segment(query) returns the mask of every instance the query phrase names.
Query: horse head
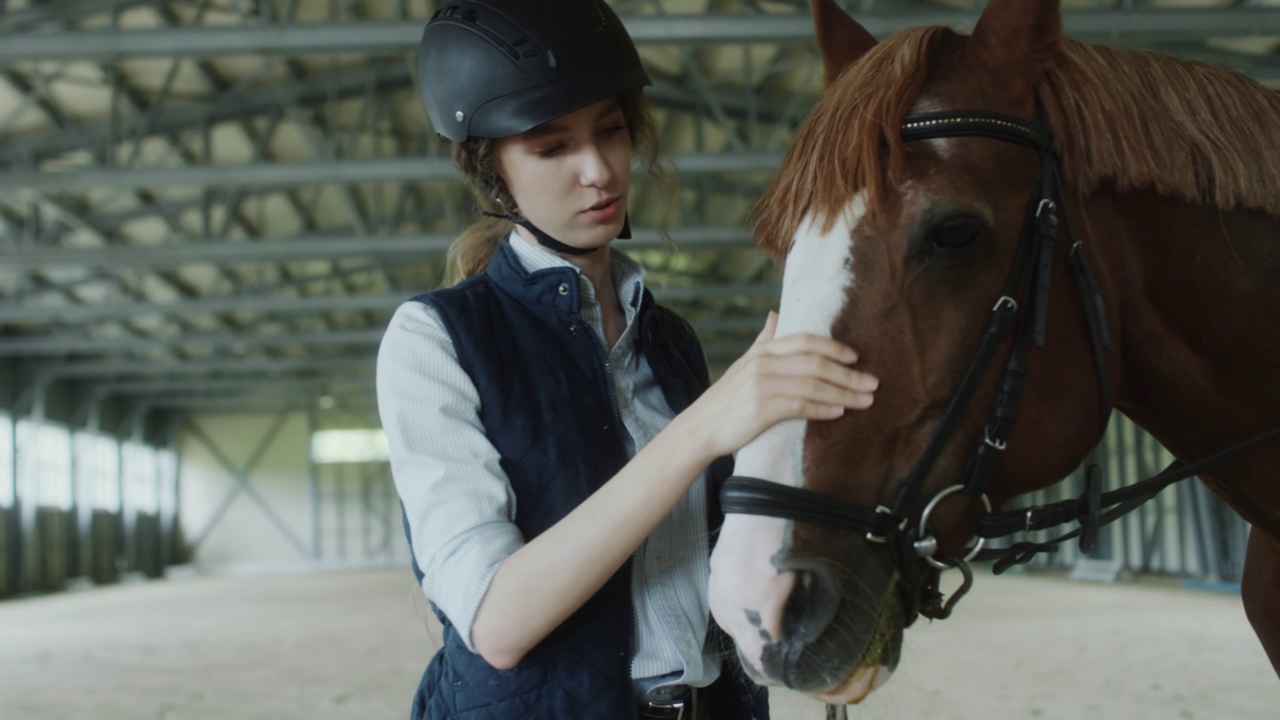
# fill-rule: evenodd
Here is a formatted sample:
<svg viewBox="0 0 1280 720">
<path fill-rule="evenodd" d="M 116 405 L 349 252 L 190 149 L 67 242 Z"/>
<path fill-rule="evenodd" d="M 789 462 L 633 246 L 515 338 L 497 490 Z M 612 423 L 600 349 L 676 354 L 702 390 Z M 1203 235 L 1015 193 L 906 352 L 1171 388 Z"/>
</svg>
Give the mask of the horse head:
<svg viewBox="0 0 1280 720">
<path fill-rule="evenodd" d="M 873 408 L 827 422 L 790 421 L 771 428 L 738 453 L 735 473 L 813 492 L 851 506 L 869 509 L 903 504 L 903 485 L 914 472 L 919 486 L 906 495 L 906 516 L 918 518 L 928 501 L 959 482 L 975 446 L 980 445 L 1002 382 L 1000 371 L 1013 340 L 998 343 L 994 364 L 973 383 L 971 403 L 947 421 L 952 426 L 927 467 L 917 467 L 965 378 L 1008 282 L 1045 177 L 1045 155 L 1031 144 L 978 134 L 904 139 L 903 118 L 947 111 L 974 111 L 984 118 L 1038 119 L 1036 88 L 1064 42 L 1057 1 L 991 0 L 970 37 L 941 28 L 916 28 L 879 42 L 829 0 L 813 0 L 813 12 L 826 72 L 826 90 L 803 126 L 760 205 L 756 240 L 784 269 L 778 333 L 807 332 L 830 336 L 859 349 L 859 365 L 882 379 Z M 782 684 L 831 702 L 857 702 L 887 678 L 898 663 L 904 627 L 914 618 L 922 559 L 897 552 L 883 537 L 803 520 L 730 514 L 713 553 L 710 593 L 715 620 L 731 634 L 748 674 L 763 684 Z M 1022 401 L 1005 450 L 994 453 L 985 499 L 995 505 L 1066 476 L 1100 437 L 1114 390 L 1096 374 L 1087 321 L 1065 262 L 1067 247 L 1051 250 L 1059 259 L 1047 273 L 1047 317 L 1054 341 L 1032 352 Z M 962 557 L 984 500 L 979 494 L 947 493 L 918 532 L 936 538 L 939 558 Z M 1104 276 L 1099 294 L 1111 292 Z"/>
</svg>

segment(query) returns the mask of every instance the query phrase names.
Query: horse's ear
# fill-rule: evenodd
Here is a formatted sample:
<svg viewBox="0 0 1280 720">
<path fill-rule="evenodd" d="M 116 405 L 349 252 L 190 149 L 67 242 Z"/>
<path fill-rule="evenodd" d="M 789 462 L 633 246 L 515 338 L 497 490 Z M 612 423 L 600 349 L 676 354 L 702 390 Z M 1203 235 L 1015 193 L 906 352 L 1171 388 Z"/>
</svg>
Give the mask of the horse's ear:
<svg viewBox="0 0 1280 720">
<path fill-rule="evenodd" d="M 1029 94 L 1034 87 L 1040 71 L 1061 45 L 1063 33 L 1060 0 L 990 0 L 976 25 L 966 50 L 969 62 L 981 67 L 992 79 L 993 85 L 1021 95 Z"/>
<path fill-rule="evenodd" d="M 854 63 L 877 42 L 871 34 L 851 17 L 832 0 L 810 0 L 817 41 L 823 59 L 825 75 L 825 85 L 829 86 L 845 68 Z"/>
</svg>

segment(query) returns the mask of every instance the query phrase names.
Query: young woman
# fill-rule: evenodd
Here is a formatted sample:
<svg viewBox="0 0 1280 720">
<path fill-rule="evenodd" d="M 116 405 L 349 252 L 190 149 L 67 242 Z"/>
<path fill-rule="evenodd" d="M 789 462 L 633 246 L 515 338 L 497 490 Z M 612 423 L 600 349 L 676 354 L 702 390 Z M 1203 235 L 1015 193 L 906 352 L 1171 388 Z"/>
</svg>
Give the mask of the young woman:
<svg viewBox="0 0 1280 720">
<path fill-rule="evenodd" d="M 716 495 L 730 463 L 723 459 L 775 422 L 795 418 L 824 421 L 870 405 L 876 380 L 853 369 L 855 351 L 828 339 L 800 334 L 773 339 L 774 316 L 749 351 L 710 388 L 704 355 L 689 324 L 652 300 L 641 267 L 610 245 L 628 235 L 627 206 L 633 150 L 645 151 L 652 168 L 657 136 L 640 91 L 649 82 L 634 46 L 612 9 L 598 0 L 449 0 L 427 24 L 419 54 L 425 106 L 436 131 L 454 144 L 454 156 L 487 217 L 457 239 L 450 258 L 461 282 L 409 300 L 396 311 L 380 348 L 377 377 L 379 405 L 418 578 L 443 626 L 443 646 L 423 675 L 412 709 L 412 718 L 590 719 L 665 718 L 732 720 L 768 717 L 767 696 L 735 672 L 709 620 L 706 596 L 709 542 L 720 521 Z"/>
</svg>

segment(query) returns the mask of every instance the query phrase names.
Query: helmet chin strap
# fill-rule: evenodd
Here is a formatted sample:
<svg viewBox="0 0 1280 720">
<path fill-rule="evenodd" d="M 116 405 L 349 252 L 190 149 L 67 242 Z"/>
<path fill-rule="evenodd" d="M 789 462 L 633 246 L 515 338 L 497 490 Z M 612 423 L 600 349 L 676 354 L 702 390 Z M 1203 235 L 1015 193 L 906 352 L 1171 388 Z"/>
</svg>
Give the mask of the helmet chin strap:
<svg viewBox="0 0 1280 720">
<path fill-rule="evenodd" d="M 506 219 L 529 230 L 540 245 L 558 253 L 575 256 L 584 256 L 595 252 L 600 248 L 580 248 L 566 244 L 550 236 L 521 215 L 509 211 L 502 213 L 483 212 L 485 216 Z M 624 224 L 617 237 L 621 239 L 628 239 L 632 236 L 628 216 L 624 217 Z"/>
<path fill-rule="evenodd" d="M 554 252 L 574 256 L 583 256 L 596 252 L 599 248 L 580 248 L 566 244 L 550 236 L 520 214 L 505 209 L 505 205 L 497 192 L 487 184 L 473 178 L 469 178 L 473 185 L 483 194 L 495 201 L 500 207 L 504 207 L 504 212 L 500 213 L 481 211 L 484 216 L 505 219 L 523 227 L 531 232 L 539 244 Z M 617 237 L 621 239 L 631 239 L 631 230 L 629 222 L 629 214 L 624 219 L 624 224 Z M 470 152 L 468 145 L 463 144 L 464 151 Z"/>
</svg>

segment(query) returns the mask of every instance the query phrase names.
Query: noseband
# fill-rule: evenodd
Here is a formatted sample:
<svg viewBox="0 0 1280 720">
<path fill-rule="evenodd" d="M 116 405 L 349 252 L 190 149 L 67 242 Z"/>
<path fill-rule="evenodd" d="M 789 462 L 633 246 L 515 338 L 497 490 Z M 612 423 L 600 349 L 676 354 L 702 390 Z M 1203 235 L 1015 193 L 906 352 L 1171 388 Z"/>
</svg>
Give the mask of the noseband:
<svg viewBox="0 0 1280 720">
<path fill-rule="evenodd" d="M 1040 154 L 1041 172 L 1037 193 L 1031 198 L 1011 267 L 999 296 L 995 299 L 982 342 L 934 434 L 890 503 L 870 509 L 849 504 L 827 495 L 755 478 L 735 476 L 725 481 L 720 498 L 724 512 L 768 516 L 820 524 L 863 533 L 869 543 L 888 548 L 901 575 L 899 587 L 906 627 L 920 614 L 932 619 L 945 619 L 973 582 L 968 560 L 998 558 L 996 572 L 1055 548 L 1058 543 L 1079 535 L 1083 551 L 1091 551 L 1099 527 L 1133 509 L 1170 484 L 1280 438 L 1279 429 L 1190 466 L 1176 463 L 1156 477 L 1110 493 L 1101 493 L 1101 478 L 1096 466 L 1087 472 L 1084 497 L 1044 507 L 994 513 L 984 491 L 995 461 L 1006 447 L 1024 388 L 1030 347 L 1044 345 L 1051 273 L 1063 188 L 1052 136 L 1045 126 L 1012 116 L 982 111 L 944 111 L 907 115 L 900 129 L 905 142 L 946 137 L 983 137 L 1025 145 Z M 956 430 L 997 353 L 1012 333 L 1015 337 L 985 427 L 957 482 L 943 488 L 921 507 L 927 477 Z M 1102 429 L 1106 427 L 1111 405 L 1103 352 L 1113 347 L 1099 289 L 1080 240 L 1076 239 L 1067 213 L 1061 212 L 1070 246 L 1067 260 L 1083 306 L 1098 382 Z M 979 500 L 985 509 L 978 522 L 978 543 L 961 558 L 942 556 L 927 521 L 942 500 L 957 494 Z M 984 540 L 1057 525 L 1078 519 L 1078 529 L 1046 543 L 1021 542 L 1005 549 L 983 552 Z M 937 587 L 941 569 L 959 568 L 965 577 L 962 586 L 945 601 Z"/>
</svg>

